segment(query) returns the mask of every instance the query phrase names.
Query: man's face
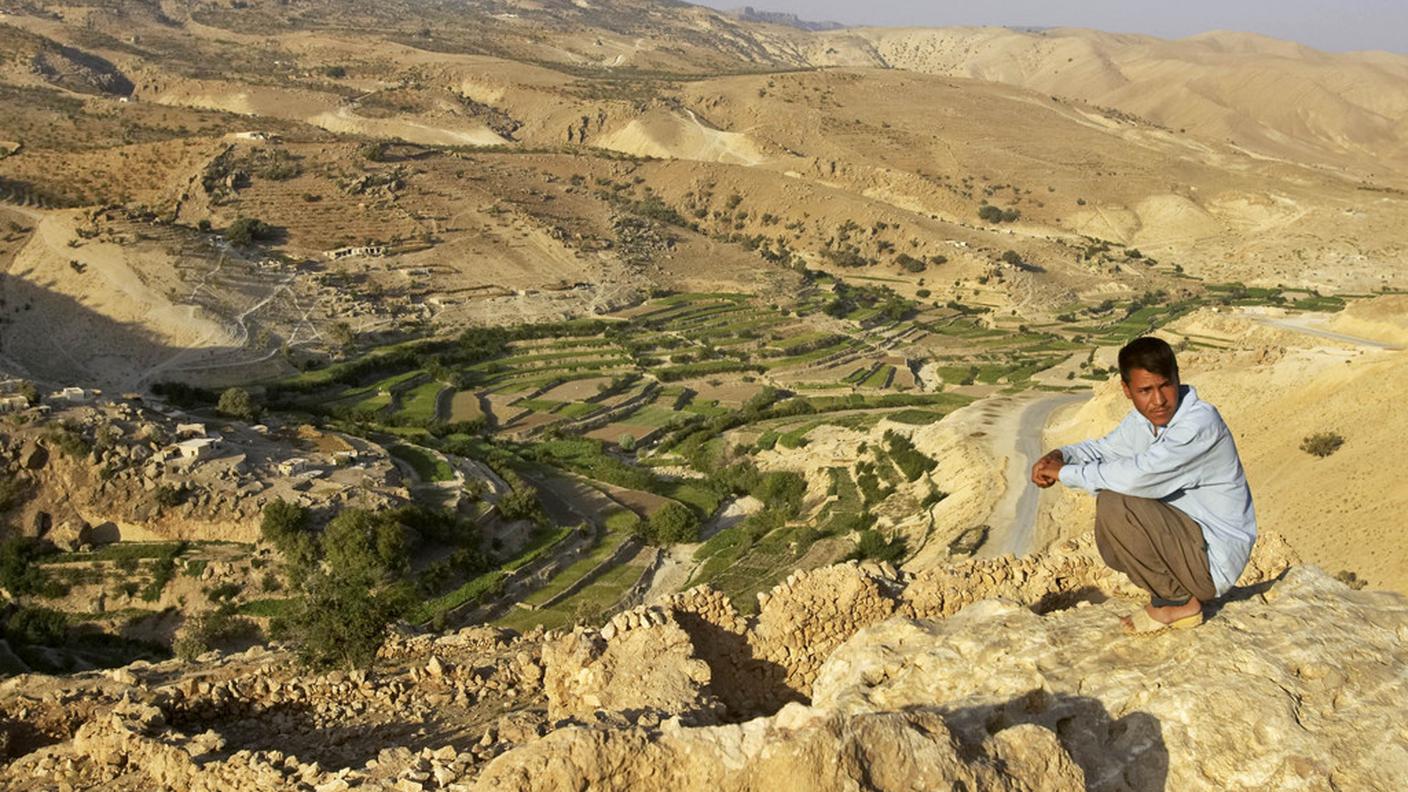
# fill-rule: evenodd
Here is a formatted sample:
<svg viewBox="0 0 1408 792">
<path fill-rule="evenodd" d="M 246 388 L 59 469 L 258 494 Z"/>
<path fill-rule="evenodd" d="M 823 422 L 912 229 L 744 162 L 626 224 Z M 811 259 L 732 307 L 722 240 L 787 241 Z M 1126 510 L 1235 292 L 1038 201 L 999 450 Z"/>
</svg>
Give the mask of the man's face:
<svg viewBox="0 0 1408 792">
<path fill-rule="evenodd" d="M 1124 394 L 1131 400 L 1136 411 L 1158 427 L 1165 427 L 1177 409 L 1179 383 L 1176 377 L 1172 380 L 1140 368 L 1130 369 L 1129 382 L 1122 382 Z"/>
</svg>

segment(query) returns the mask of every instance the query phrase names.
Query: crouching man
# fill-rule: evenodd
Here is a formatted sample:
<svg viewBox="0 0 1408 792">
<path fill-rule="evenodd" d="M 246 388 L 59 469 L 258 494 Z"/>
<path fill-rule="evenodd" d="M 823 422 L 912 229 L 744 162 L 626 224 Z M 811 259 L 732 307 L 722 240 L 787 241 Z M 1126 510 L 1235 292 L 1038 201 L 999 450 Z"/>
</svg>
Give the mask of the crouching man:
<svg viewBox="0 0 1408 792">
<path fill-rule="evenodd" d="M 1252 498 L 1232 436 L 1215 407 L 1199 399 L 1193 387 L 1181 384 L 1175 354 L 1166 342 L 1154 337 L 1141 337 L 1124 346 L 1117 355 L 1123 390 L 1134 408 L 1109 435 L 1054 449 L 1036 462 L 1031 471 L 1032 482 L 1043 489 L 1058 482 L 1097 494 L 1096 543 L 1104 562 L 1151 594 L 1151 605 L 1122 620 L 1126 632 L 1143 633 L 1195 627 L 1203 622 L 1202 605 L 1230 590 L 1247 564 L 1257 532 Z"/>
</svg>

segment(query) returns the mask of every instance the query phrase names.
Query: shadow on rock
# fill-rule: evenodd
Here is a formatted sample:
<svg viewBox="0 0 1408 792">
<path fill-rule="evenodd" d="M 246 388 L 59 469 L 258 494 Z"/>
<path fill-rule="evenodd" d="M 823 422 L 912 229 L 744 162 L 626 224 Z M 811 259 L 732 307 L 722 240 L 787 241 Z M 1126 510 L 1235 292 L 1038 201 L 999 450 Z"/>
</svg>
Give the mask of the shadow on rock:
<svg viewBox="0 0 1408 792">
<path fill-rule="evenodd" d="M 226 756 L 242 750 L 257 751 L 279 750 L 304 762 L 315 761 L 329 770 L 361 766 L 387 748 L 410 753 L 451 745 L 460 750 L 468 750 L 473 740 L 464 733 L 431 723 L 406 720 L 381 723 L 328 723 L 305 704 L 289 703 L 256 710 L 245 716 L 233 715 L 206 719 L 187 713 L 178 713 L 172 719 L 172 726 L 194 734 L 211 728 L 225 740 L 221 754 Z"/>
<path fill-rule="evenodd" d="M 952 709 L 940 708 L 945 720 L 965 751 L 976 755 L 985 739 L 1011 727 L 1023 724 L 1035 724 L 1051 730 L 1085 775 L 1087 789 L 1093 792 L 1164 792 L 1170 763 L 1159 719 L 1145 712 L 1133 712 L 1115 719 L 1098 699 L 1033 690 L 1027 694 L 999 704 Z"/>
<path fill-rule="evenodd" d="M 1251 585 L 1235 586 L 1221 597 L 1205 605 L 1204 610 L 1205 618 L 1214 618 L 1228 602 L 1246 601 L 1261 596 L 1273 588 L 1285 578 L 1290 569 L 1288 567 L 1272 578 Z"/>
<path fill-rule="evenodd" d="M 754 657 L 746 635 L 730 631 L 688 611 L 676 611 L 676 620 L 690 637 L 699 658 L 709 666 L 712 679 L 707 691 L 725 704 L 727 722 L 738 722 L 762 715 L 770 715 L 789 702 L 807 703 L 806 698 L 786 685 L 786 669 L 776 663 Z"/>
</svg>

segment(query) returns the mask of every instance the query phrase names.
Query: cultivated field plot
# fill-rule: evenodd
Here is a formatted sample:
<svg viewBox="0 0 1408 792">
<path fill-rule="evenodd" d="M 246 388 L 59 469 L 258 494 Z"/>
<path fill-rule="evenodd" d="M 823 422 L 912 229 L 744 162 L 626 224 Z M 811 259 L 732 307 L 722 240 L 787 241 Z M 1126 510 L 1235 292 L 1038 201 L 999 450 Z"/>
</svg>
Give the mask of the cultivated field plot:
<svg viewBox="0 0 1408 792">
<path fill-rule="evenodd" d="M 630 549 L 639 545 L 631 544 L 639 519 L 629 510 L 618 509 L 607 514 L 593 542 L 578 549 L 581 554 L 556 572 L 540 587 L 530 593 L 497 622 L 501 625 L 524 631 L 538 625 L 554 629 L 584 619 L 598 619 L 611 612 L 612 608 L 639 579 L 645 570 L 644 562 Z"/>
<path fill-rule="evenodd" d="M 742 294 L 681 294 L 660 298 L 601 322 L 572 322 L 553 333 L 509 339 L 491 355 L 471 356 L 451 343 L 421 352 L 403 347 L 323 375 L 302 375 L 284 383 L 310 396 L 297 399 L 302 406 L 314 402 L 338 417 L 401 426 L 476 424 L 517 439 L 529 439 L 547 430 L 575 432 L 613 443 L 628 435 L 638 442 L 693 416 L 713 418 L 737 409 L 774 381 L 870 391 L 913 390 L 917 386 L 905 355 L 886 351 L 883 345 L 910 329 L 852 327 L 851 333 L 817 329 L 809 315 L 762 305 Z M 835 362 L 844 359 L 845 370 L 865 373 L 849 382 Z"/>
</svg>

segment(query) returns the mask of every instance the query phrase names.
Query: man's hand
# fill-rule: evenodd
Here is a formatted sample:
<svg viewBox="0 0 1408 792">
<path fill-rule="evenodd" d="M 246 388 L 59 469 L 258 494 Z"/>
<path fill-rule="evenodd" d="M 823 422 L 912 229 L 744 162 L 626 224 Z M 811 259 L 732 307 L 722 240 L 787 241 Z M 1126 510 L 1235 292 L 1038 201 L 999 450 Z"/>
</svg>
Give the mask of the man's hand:
<svg viewBox="0 0 1408 792">
<path fill-rule="evenodd" d="M 1059 473 L 1064 464 L 1064 458 L 1059 449 L 1050 452 L 1039 459 L 1032 468 L 1031 477 L 1032 482 L 1041 488 L 1047 488 L 1059 481 Z"/>
</svg>

